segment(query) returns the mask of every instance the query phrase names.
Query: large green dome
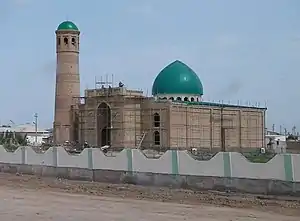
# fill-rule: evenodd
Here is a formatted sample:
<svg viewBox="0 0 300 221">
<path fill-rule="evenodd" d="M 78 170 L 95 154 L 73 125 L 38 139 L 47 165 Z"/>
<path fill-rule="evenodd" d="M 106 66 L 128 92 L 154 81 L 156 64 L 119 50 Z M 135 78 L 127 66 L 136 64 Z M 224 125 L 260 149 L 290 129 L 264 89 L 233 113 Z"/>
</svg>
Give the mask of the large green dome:
<svg viewBox="0 0 300 221">
<path fill-rule="evenodd" d="M 78 27 L 72 22 L 70 21 L 65 21 L 63 22 L 58 26 L 57 30 L 72 30 L 79 31 Z"/>
<path fill-rule="evenodd" d="M 199 96 L 203 96 L 203 87 L 201 82 L 199 78 L 195 72 L 189 67 L 181 61 L 176 60 L 176 61 L 170 64 L 161 71 L 157 76 L 153 84 L 152 89 L 152 95 L 173 94 L 195 95 Z"/>
</svg>

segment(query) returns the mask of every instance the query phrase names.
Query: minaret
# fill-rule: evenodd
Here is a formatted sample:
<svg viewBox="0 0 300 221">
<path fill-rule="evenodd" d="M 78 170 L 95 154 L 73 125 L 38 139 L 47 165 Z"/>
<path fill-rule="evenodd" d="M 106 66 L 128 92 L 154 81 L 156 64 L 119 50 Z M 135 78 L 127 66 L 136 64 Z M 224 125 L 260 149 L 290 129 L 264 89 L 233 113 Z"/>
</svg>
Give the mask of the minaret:
<svg viewBox="0 0 300 221">
<path fill-rule="evenodd" d="M 56 50 L 57 56 L 56 79 L 55 102 L 55 107 L 53 131 L 53 138 L 55 144 L 62 144 L 66 141 L 70 141 L 72 124 L 71 117 L 71 107 L 75 101 L 74 97 L 80 97 L 80 87 L 79 64 L 79 39 L 80 31 L 74 23 L 70 21 L 65 21 L 59 25 L 56 31 Z"/>
</svg>

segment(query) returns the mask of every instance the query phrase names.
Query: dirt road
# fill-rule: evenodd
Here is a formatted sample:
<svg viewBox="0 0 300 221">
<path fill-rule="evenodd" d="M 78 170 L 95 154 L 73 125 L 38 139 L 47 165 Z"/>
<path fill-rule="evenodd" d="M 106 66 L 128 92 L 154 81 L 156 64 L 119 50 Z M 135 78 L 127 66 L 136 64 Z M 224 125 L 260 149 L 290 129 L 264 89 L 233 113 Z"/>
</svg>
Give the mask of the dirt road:
<svg viewBox="0 0 300 221">
<path fill-rule="evenodd" d="M 101 220 L 112 221 L 155 221 L 182 220 L 197 221 L 201 220 L 210 221 L 248 221 L 252 220 L 293 221 L 299 220 L 300 214 L 300 199 L 295 198 L 279 199 L 261 199 L 261 197 L 250 195 L 232 194 L 228 194 L 213 192 L 197 192 L 182 190 L 176 190 L 157 188 L 141 187 L 126 185 L 112 185 L 86 182 L 70 181 L 47 178 L 39 178 L 27 176 L 0 174 L 0 221 L 66 221 L 70 220 L 75 221 L 97 221 Z"/>
</svg>

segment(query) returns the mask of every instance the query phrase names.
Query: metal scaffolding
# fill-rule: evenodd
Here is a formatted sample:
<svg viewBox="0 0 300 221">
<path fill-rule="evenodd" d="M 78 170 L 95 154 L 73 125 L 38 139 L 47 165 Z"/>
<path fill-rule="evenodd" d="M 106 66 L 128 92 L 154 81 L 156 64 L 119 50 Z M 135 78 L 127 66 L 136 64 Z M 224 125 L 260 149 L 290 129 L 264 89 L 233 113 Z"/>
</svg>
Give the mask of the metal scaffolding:
<svg viewBox="0 0 300 221">
<path fill-rule="evenodd" d="M 130 148 L 153 149 L 166 150 L 170 148 L 177 149 L 188 149 L 195 148 L 205 150 L 212 152 L 217 151 L 240 151 L 242 149 L 260 148 L 264 146 L 264 115 L 255 109 L 232 108 L 211 106 L 199 106 L 187 107 L 183 104 L 178 104 L 179 108 L 173 107 L 170 101 L 153 101 L 153 99 L 141 96 L 118 95 L 114 96 L 102 96 L 96 96 L 79 98 L 85 101 L 81 104 L 77 105 L 76 116 L 78 128 L 75 133 L 79 134 L 78 139 L 81 143 L 86 141 L 91 145 L 97 147 L 108 145 L 115 149 L 127 147 Z"/>
<path fill-rule="evenodd" d="M 166 118 L 160 117 L 168 112 L 167 108 L 152 108 L 149 104 L 149 99 L 139 96 L 118 95 L 113 97 L 106 96 L 83 97 L 77 98 L 77 104 L 81 101 L 79 105 L 74 105 L 73 112 L 76 117 L 73 117 L 77 130 L 75 129 L 74 134 L 78 134 L 77 140 L 81 143 L 86 142 L 93 146 L 100 147 L 105 145 L 109 145 L 116 149 L 125 147 L 136 148 L 152 148 L 155 146 L 161 146 L 161 142 L 154 142 L 156 133 L 158 130 L 160 136 L 159 140 L 166 139 L 163 137 L 166 133 Z"/>
<path fill-rule="evenodd" d="M 260 148 L 265 146 L 264 140 L 265 116 L 264 108 L 228 105 L 205 102 L 189 104 L 186 102 L 179 102 L 167 100 L 160 100 L 156 101 L 152 98 L 143 96 L 142 90 L 127 90 L 120 81 L 119 87 L 113 87 L 113 80 L 99 81 L 95 80 L 95 89 L 86 89 L 84 97 L 80 97 L 74 98 L 74 104 L 72 108 L 73 130 L 73 135 L 72 140 L 81 144 L 86 142 L 95 147 L 101 147 L 107 145 L 115 149 L 127 147 L 130 148 L 153 149 L 166 150 L 171 148 L 176 149 L 188 149 L 195 148 L 210 151 L 224 151 L 241 150 L 241 148 Z"/>
<path fill-rule="evenodd" d="M 241 149 L 261 148 L 265 146 L 264 137 L 264 111 L 258 109 L 238 107 L 233 108 L 222 105 L 218 106 L 214 105 L 210 106 L 208 103 L 205 107 L 181 108 L 173 108 L 172 115 L 182 119 L 174 123 L 170 123 L 173 131 L 176 130 L 171 135 L 170 139 L 175 147 L 179 149 L 188 149 L 195 148 L 212 152 L 213 151 L 241 151 Z"/>
</svg>

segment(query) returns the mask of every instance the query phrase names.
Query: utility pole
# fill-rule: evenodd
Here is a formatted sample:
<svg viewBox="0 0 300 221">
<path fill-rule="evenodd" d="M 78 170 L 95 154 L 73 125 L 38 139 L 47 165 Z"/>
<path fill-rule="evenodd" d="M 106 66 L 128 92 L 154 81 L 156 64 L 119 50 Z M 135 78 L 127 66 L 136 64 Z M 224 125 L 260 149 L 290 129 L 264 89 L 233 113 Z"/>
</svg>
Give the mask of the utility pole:
<svg viewBox="0 0 300 221">
<path fill-rule="evenodd" d="M 296 133 L 296 126 L 293 126 L 292 129 L 292 135 L 294 135 L 295 137 Z"/>
<path fill-rule="evenodd" d="M 34 117 L 35 119 L 35 123 L 34 121 L 35 127 L 35 144 L 37 145 L 38 130 L 38 115 L 39 114 L 35 113 Z"/>
<path fill-rule="evenodd" d="M 279 132 L 281 136 L 282 134 L 282 126 L 280 124 L 280 132 Z"/>
</svg>

